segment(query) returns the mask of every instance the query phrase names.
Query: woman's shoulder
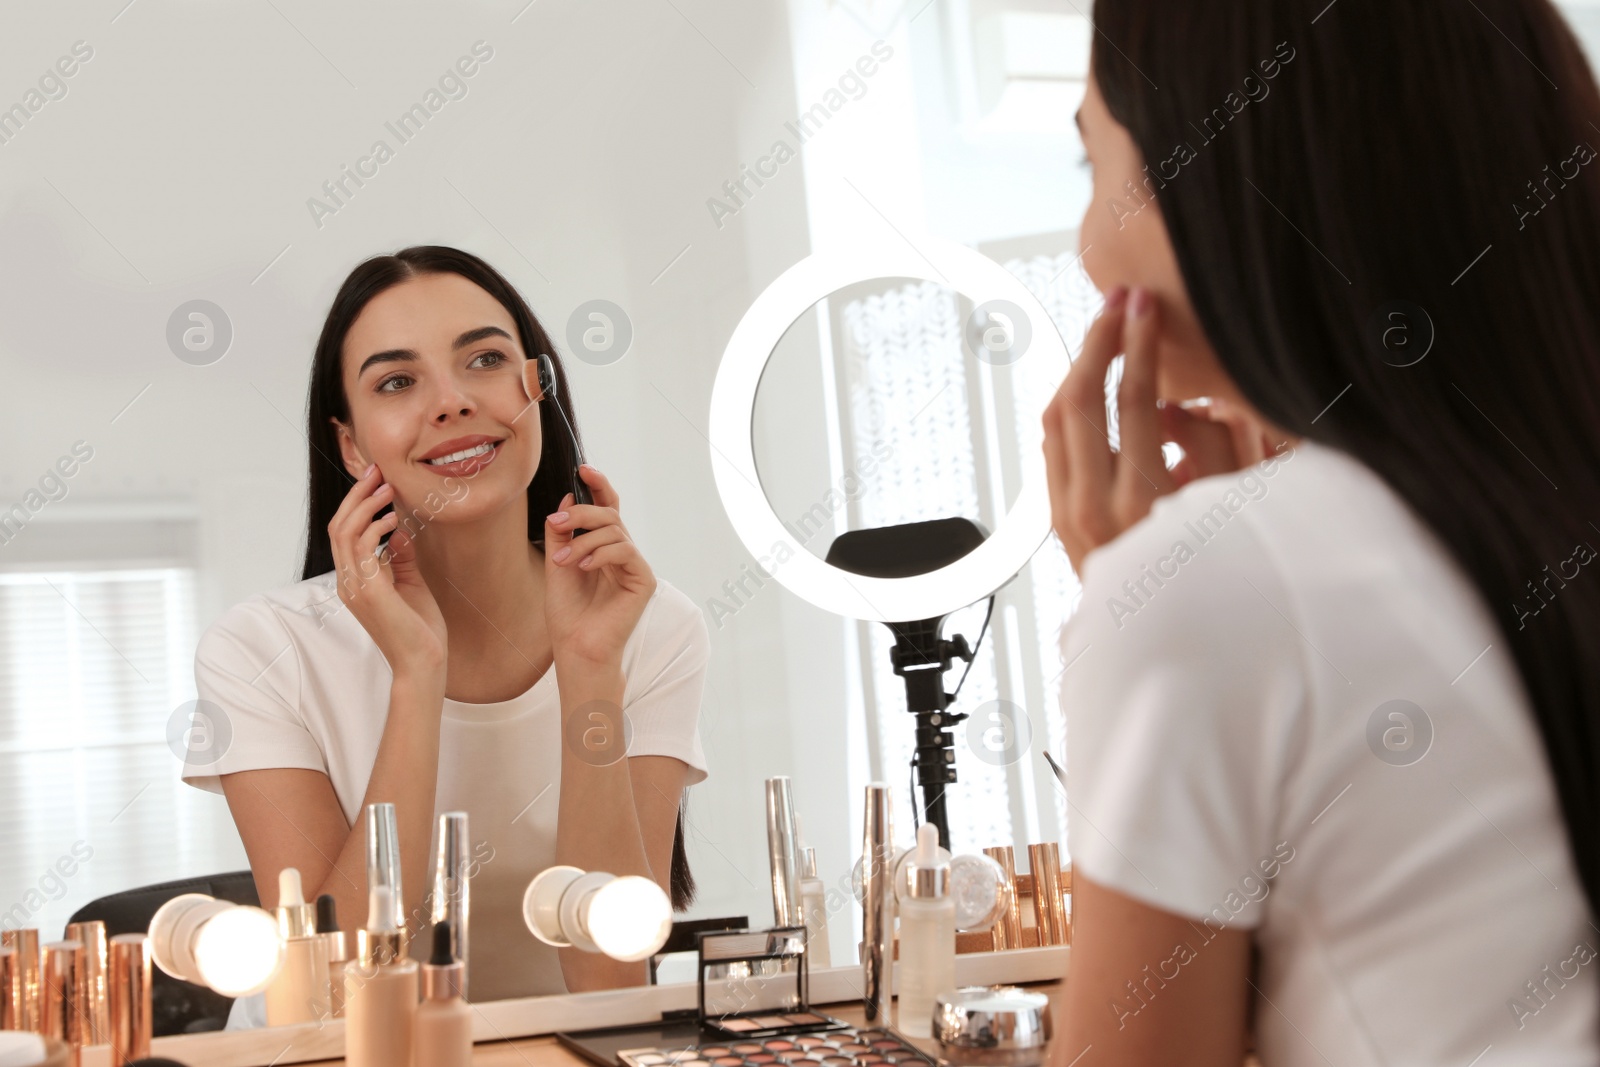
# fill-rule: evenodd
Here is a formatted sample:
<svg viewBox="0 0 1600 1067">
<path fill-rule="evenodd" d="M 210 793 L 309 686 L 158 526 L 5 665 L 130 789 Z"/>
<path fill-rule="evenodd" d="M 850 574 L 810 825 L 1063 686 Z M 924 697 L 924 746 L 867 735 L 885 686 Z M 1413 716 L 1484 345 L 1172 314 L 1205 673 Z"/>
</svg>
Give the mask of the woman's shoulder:
<svg viewBox="0 0 1600 1067">
<path fill-rule="evenodd" d="M 198 646 L 201 655 L 228 645 L 257 650 L 268 644 L 280 647 L 286 639 L 293 641 L 312 632 L 328 632 L 333 622 L 349 615 L 338 595 L 332 570 L 321 575 L 254 593 L 226 609 L 211 622 L 202 635 Z"/>
<path fill-rule="evenodd" d="M 699 606 L 677 586 L 658 576 L 655 588 L 631 639 L 636 655 L 653 658 L 674 656 L 686 650 L 693 650 L 702 653 L 709 651 L 709 631 Z"/>
<path fill-rule="evenodd" d="M 1425 542 L 1427 535 L 1395 493 L 1371 469 L 1337 449 L 1305 441 L 1247 468 L 1198 479 L 1155 501 L 1146 517 L 1085 557 L 1081 575 L 1086 607 L 1091 591 L 1107 602 L 1107 617 L 1119 629 L 1150 602 L 1190 600 L 1213 611 L 1234 599 L 1255 599 L 1265 584 L 1309 587 L 1322 575 L 1379 544 L 1391 549 L 1403 541 Z"/>
</svg>

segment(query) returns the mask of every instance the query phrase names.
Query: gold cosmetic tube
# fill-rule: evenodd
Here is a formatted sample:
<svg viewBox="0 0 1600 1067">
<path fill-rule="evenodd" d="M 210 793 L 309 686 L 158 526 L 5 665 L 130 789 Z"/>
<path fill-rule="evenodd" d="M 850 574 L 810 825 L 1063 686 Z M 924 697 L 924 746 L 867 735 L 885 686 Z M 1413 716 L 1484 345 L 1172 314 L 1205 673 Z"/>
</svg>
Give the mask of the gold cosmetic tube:
<svg viewBox="0 0 1600 1067">
<path fill-rule="evenodd" d="M 0 946 L 0 1030 L 20 1030 L 18 994 L 18 953 L 9 947 Z"/>
<path fill-rule="evenodd" d="M 43 1033 L 41 957 L 38 930 L 32 927 L 12 930 L 0 931 L 0 946 L 12 949 L 15 955 L 13 962 L 15 972 L 14 983 L 9 994 L 12 999 L 12 1020 L 6 1024 L 7 1028 Z"/>
<path fill-rule="evenodd" d="M 1033 907 L 1041 946 L 1066 944 L 1068 940 L 1067 916 L 1062 894 L 1058 845 L 1053 842 L 1029 845 L 1030 867 L 1034 882 Z"/>
<path fill-rule="evenodd" d="M 51 942 L 44 946 L 43 969 L 43 997 L 44 1035 L 62 1041 L 69 1049 L 69 1064 L 75 1067 L 79 1064 L 79 1051 L 84 1043 L 86 1024 L 83 1009 L 83 1002 L 86 992 L 84 985 L 84 946 L 76 941 Z"/>
<path fill-rule="evenodd" d="M 983 852 L 999 864 L 1004 874 L 1001 891 L 1005 898 L 1001 916 L 991 931 L 994 950 L 1002 950 L 1023 947 L 1023 930 L 1019 896 L 1017 892 L 1014 850 L 1010 845 L 985 848 Z"/>
<path fill-rule="evenodd" d="M 108 970 L 111 1067 L 122 1067 L 129 1062 L 149 1057 L 153 1024 L 151 978 L 152 957 L 148 937 L 142 934 L 122 934 L 110 938 Z"/>
<path fill-rule="evenodd" d="M 110 1021 L 107 980 L 108 955 L 106 927 L 103 921 L 95 920 L 68 924 L 65 929 L 65 940 L 79 941 L 84 947 L 82 984 L 85 991 L 85 1001 L 81 1007 L 85 1026 L 83 1045 L 109 1043 Z"/>
</svg>

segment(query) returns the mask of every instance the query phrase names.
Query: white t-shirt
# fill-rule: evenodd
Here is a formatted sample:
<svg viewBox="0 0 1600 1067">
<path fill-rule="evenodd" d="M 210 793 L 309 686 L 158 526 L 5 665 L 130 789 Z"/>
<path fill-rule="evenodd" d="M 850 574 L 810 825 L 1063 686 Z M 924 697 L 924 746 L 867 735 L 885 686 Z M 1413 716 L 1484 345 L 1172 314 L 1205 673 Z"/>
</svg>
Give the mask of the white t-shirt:
<svg viewBox="0 0 1600 1067">
<path fill-rule="evenodd" d="M 1071 856 L 1076 872 L 1140 901 L 1195 920 L 1193 937 L 1131 978 L 1137 988 L 1106 1008 L 1128 1027 L 1206 946 L 1211 926 L 1250 929 L 1262 957 L 1254 1009 L 1259 1058 L 1270 1066 L 1588 1064 L 1600 1063 L 1600 995 L 1594 951 L 1599 942 L 1574 865 L 1541 741 L 1516 666 L 1482 599 L 1442 545 L 1376 473 L 1340 451 L 1308 443 L 1246 471 L 1200 479 L 1156 502 L 1147 518 L 1084 559 L 1082 601 L 1062 632 Z"/>
<path fill-rule="evenodd" d="M 363 825 L 362 804 L 387 717 L 392 671 L 371 637 L 339 599 L 332 572 L 248 598 L 226 612 L 209 627 L 198 644 L 195 665 L 198 698 L 221 707 L 230 738 L 214 737 L 221 758 L 191 755 L 181 775 L 191 785 L 221 793 L 219 775 L 259 768 L 304 768 L 326 772 L 351 826 Z M 435 812 L 466 811 L 476 873 L 470 879 L 467 995 L 475 1002 L 566 991 L 556 950 L 535 939 L 520 913 L 523 893 L 535 874 L 553 864 L 562 744 L 559 695 L 553 666 L 525 693 L 500 703 L 474 704 L 444 699 Z M 623 649 L 624 716 L 631 733 L 629 756 L 665 755 L 687 763 L 691 786 L 707 777 L 697 724 L 709 649 L 709 633 L 699 608 L 682 592 L 658 576 L 656 589 Z M 416 933 L 428 919 L 413 921 L 412 956 L 425 960 L 430 942 Z M 348 932 L 365 922 L 365 914 L 338 918 Z M 410 917 L 424 902 L 405 901 Z"/>
</svg>

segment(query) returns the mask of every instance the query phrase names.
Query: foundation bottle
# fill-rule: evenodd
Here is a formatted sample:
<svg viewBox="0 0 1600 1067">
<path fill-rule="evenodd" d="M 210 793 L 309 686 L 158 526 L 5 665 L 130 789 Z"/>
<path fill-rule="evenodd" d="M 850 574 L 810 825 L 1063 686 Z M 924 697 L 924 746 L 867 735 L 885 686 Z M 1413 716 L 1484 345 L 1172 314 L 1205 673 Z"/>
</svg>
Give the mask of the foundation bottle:
<svg viewBox="0 0 1600 1067">
<path fill-rule="evenodd" d="M 344 1015 L 344 975 L 346 967 L 350 960 L 350 944 L 345 931 L 339 928 L 336 915 L 335 898 L 330 894 L 323 893 L 319 896 L 316 903 L 316 924 L 317 936 L 326 942 L 328 966 L 331 1017 L 341 1019 Z"/>
<path fill-rule="evenodd" d="M 464 964 L 453 954 L 450 924 L 442 920 L 435 923 L 432 930 L 432 955 L 421 967 L 423 1000 L 417 1008 L 414 1021 L 414 1061 L 423 1067 L 470 1067 L 472 1056 L 472 1011 L 460 994 L 460 983 L 465 971 Z"/>
<path fill-rule="evenodd" d="M 265 1002 L 267 1026 L 279 1026 L 320 1021 L 330 1017 L 328 955 L 325 941 L 316 934 L 314 908 L 305 902 L 300 875 L 296 868 L 286 867 L 280 871 L 277 922 L 285 953 L 283 966 L 266 990 Z"/>
<path fill-rule="evenodd" d="M 358 949 L 357 960 L 345 968 L 346 1067 L 413 1067 L 413 1025 L 418 1003 L 419 982 L 418 963 L 408 957 L 406 932 L 396 925 L 393 889 L 381 883 L 370 888 L 368 926 L 357 931 Z"/>
</svg>

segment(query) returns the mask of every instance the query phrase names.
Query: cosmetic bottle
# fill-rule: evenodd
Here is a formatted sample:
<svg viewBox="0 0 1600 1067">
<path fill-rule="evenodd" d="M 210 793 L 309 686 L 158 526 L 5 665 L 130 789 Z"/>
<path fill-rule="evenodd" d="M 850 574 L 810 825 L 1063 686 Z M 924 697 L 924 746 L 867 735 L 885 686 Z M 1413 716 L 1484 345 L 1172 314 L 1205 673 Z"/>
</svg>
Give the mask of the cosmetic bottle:
<svg viewBox="0 0 1600 1067">
<path fill-rule="evenodd" d="M 330 1017 L 328 952 L 325 940 L 317 935 L 314 907 L 305 902 L 300 875 L 296 868 L 286 867 L 279 872 L 279 900 L 276 912 L 279 934 L 284 943 L 284 963 L 265 992 L 267 1026 L 279 1026 L 319 1021 Z"/>
<path fill-rule="evenodd" d="M 407 956 L 406 932 L 394 922 L 393 889 L 381 884 L 370 888 L 368 926 L 358 931 L 358 959 L 345 969 L 346 1064 L 350 1067 L 412 1067 L 413 1024 L 418 1002 L 419 979 L 418 964 Z"/>
<path fill-rule="evenodd" d="M 465 965 L 453 954 L 451 928 L 447 921 L 439 920 L 432 927 L 432 957 L 421 966 L 423 998 L 415 1012 L 413 1050 L 415 1063 L 422 1067 L 470 1067 L 472 1055 L 472 1012 L 460 992 L 460 980 L 464 977 Z"/>
<path fill-rule="evenodd" d="M 798 832 L 793 800 L 791 779 L 785 775 L 766 779 L 765 788 L 769 865 L 774 905 L 774 925 L 780 927 L 804 925 L 800 890 L 801 872 L 798 845 Z"/>
<path fill-rule="evenodd" d="M 339 929 L 336 915 L 335 898 L 330 894 L 320 894 L 316 903 L 316 934 L 326 945 L 330 993 L 329 1008 L 331 1018 L 342 1018 L 344 1014 L 344 972 L 350 957 L 350 943 L 345 931 Z"/>
<path fill-rule="evenodd" d="M 904 879 L 900 887 L 900 925 L 898 1029 L 909 1037 L 931 1037 L 934 998 L 955 988 L 955 904 L 950 892 L 950 861 L 939 856 L 938 827 L 926 822 L 918 829 L 916 850 L 904 869 Z"/>
<path fill-rule="evenodd" d="M 800 891 L 806 936 L 807 953 L 809 958 L 808 969 L 813 970 L 831 967 L 831 956 L 828 939 L 826 897 L 825 884 L 818 876 L 815 849 L 811 847 L 804 847 Z"/>
<path fill-rule="evenodd" d="M 84 946 L 82 987 L 84 991 L 84 1002 L 82 1008 L 84 1023 L 84 1045 L 103 1044 L 109 1041 L 110 1022 L 107 989 L 108 952 L 106 927 L 103 921 L 93 920 L 66 924 L 64 939 L 78 942 Z"/>
<path fill-rule="evenodd" d="M 892 986 L 890 982 L 894 931 L 894 897 L 890 860 L 892 852 L 891 806 L 889 786 L 883 783 L 868 783 L 865 796 L 862 858 L 862 981 L 864 1017 L 869 1025 L 888 1025 Z"/>
<path fill-rule="evenodd" d="M 83 945 L 76 941 L 49 942 L 43 946 L 43 1014 L 44 1036 L 58 1040 L 67 1046 L 69 1067 L 78 1067 L 86 1030 L 84 1014 L 85 974 Z"/>
<path fill-rule="evenodd" d="M 391 889 L 391 914 L 390 927 L 401 931 L 403 938 L 409 929 L 402 902 L 402 876 L 398 839 L 398 824 L 395 806 L 390 802 L 375 802 L 366 806 L 366 862 L 368 891 L 379 884 Z M 366 927 L 373 928 L 370 915 Z"/>
<path fill-rule="evenodd" d="M 121 1067 L 149 1056 L 153 1030 L 152 997 L 152 955 L 150 941 L 144 933 L 116 934 L 109 939 L 108 972 L 108 1001 L 110 1012 L 110 1067 Z"/>
<path fill-rule="evenodd" d="M 433 880 L 431 922 L 445 921 L 450 928 L 451 950 L 463 968 L 457 989 L 464 1000 L 468 998 L 467 971 L 469 964 L 468 930 L 470 915 L 470 862 L 468 832 L 468 814 L 462 810 L 438 814 L 436 824 L 436 847 Z"/>
<path fill-rule="evenodd" d="M 19 928 L 0 931 L 0 945 L 13 950 L 13 977 L 8 989 L 0 991 L 10 1002 L 10 1014 L 7 1028 L 43 1033 L 42 996 L 42 960 L 40 948 L 39 931 L 35 928 Z"/>
</svg>

